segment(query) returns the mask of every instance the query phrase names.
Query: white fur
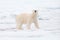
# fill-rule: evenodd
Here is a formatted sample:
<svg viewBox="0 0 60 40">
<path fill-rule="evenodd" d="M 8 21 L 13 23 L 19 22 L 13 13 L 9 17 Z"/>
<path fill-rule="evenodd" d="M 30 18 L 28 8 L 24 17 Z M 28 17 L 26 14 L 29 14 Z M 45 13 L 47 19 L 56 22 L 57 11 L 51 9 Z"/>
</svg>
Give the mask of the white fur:
<svg viewBox="0 0 60 40">
<path fill-rule="evenodd" d="M 25 24 L 27 24 L 27 28 L 30 29 L 30 26 L 33 22 L 35 24 L 36 28 L 40 28 L 38 26 L 37 14 L 38 13 L 33 12 L 35 11 L 33 9 L 32 14 L 23 13 L 19 15 L 16 16 L 16 17 L 17 29 L 22 29 L 22 25 Z"/>
</svg>

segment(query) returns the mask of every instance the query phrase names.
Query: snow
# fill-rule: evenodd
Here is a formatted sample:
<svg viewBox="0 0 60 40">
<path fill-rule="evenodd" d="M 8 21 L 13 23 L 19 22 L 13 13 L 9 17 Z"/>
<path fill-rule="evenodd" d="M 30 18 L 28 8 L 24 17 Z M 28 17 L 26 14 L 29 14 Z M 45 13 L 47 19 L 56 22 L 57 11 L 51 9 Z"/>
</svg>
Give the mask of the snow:
<svg viewBox="0 0 60 40">
<path fill-rule="evenodd" d="M 0 28 L 0 39 L 3 40 L 60 40 L 60 26 L 59 28 L 60 25 L 55 22 L 55 21 L 59 21 L 57 20 L 46 20 L 42 19 L 44 20 L 39 20 L 40 25 L 39 23 L 40 27 L 40 29 L 35 29 L 35 27 L 32 26 L 35 26 L 33 25 L 31 26 L 34 28 L 32 28 L 29 30 L 26 29 L 22 30 L 17 30 L 15 27 L 17 26 L 13 27 L 15 26 L 12 26 L 17 24 L 10 24 L 12 25 L 8 24 L 7 25 L 5 24 L 6 25 L 2 27 L 5 29 Z M 8 25 L 8 27 L 4 27 L 7 26 Z"/>
</svg>

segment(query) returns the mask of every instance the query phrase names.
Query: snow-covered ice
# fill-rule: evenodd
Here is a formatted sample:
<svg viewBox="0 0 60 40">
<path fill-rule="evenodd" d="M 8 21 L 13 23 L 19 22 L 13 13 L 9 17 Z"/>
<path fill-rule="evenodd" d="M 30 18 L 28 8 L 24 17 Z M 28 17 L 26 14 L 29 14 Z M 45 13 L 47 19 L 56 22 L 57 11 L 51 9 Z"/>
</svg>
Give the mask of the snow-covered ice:
<svg viewBox="0 0 60 40">
<path fill-rule="evenodd" d="M 32 30 L 33 29 L 28 30 L 24 29 L 26 30 L 16 30 L 16 26 L 15 21 L 13 22 L 12 20 L 14 19 L 12 19 L 6 22 L 9 22 L 7 23 L 6 24 L 4 20 L 4 23 L 0 24 L 0 39 L 3 40 L 60 40 L 60 28 L 59 21 L 60 23 L 59 19 L 60 20 L 58 15 L 56 15 L 60 13 L 55 14 L 57 13 L 54 14 L 53 12 L 54 15 L 51 14 L 50 16 L 53 18 L 49 18 L 47 21 L 45 17 L 45 19 L 43 18 L 39 20 L 39 23 L 40 29 L 36 29 Z M 35 25 L 31 25 L 33 26 Z M 34 28 L 36 27 L 32 27 Z M 52 11 L 53 11 L 53 10 L 52 9 Z M 55 16 L 57 17 L 54 17 Z M 2 22 L 2 21 L 1 20 L 1 22 Z M 11 23 L 10 24 L 10 22 L 11 22 Z"/>
</svg>

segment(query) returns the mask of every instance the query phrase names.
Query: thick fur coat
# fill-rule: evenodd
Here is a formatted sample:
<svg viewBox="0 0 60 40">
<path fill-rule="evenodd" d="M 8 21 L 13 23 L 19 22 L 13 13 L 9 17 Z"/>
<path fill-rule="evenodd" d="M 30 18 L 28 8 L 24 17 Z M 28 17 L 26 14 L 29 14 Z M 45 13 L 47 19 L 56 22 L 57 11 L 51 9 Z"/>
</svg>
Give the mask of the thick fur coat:
<svg viewBox="0 0 60 40">
<path fill-rule="evenodd" d="M 38 28 L 39 28 L 37 17 L 37 10 L 33 10 L 32 13 L 32 14 L 23 13 L 21 14 L 16 16 L 16 19 L 17 29 L 22 29 L 22 25 L 25 24 L 27 24 L 27 29 L 30 29 L 31 24 L 34 23 L 37 29 Z"/>
</svg>

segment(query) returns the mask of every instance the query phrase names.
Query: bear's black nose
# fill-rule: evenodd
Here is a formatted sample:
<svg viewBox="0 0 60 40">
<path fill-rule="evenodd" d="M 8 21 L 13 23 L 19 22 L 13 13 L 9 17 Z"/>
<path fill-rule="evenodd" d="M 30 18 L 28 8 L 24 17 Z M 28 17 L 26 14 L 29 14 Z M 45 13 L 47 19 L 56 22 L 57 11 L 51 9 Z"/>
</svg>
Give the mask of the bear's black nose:
<svg viewBox="0 0 60 40">
<path fill-rule="evenodd" d="M 35 14 L 37 12 L 35 9 Z"/>
</svg>

